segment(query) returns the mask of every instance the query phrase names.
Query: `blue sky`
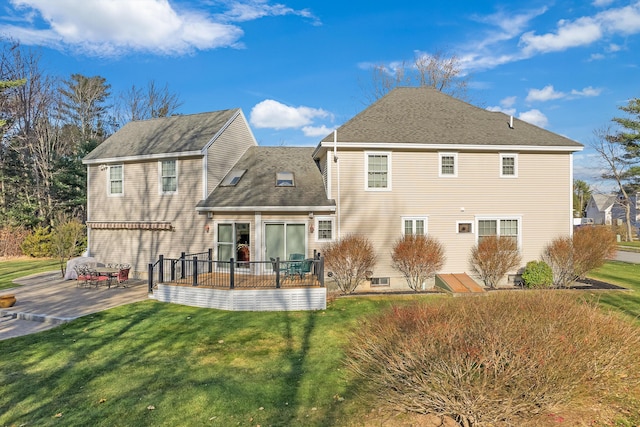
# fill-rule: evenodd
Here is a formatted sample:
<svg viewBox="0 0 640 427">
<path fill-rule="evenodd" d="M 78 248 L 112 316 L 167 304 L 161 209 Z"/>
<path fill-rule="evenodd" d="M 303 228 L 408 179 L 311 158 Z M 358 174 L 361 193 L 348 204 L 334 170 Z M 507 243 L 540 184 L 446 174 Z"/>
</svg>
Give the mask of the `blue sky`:
<svg viewBox="0 0 640 427">
<path fill-rule="evenodd" d="M 391 1 L 205 0 L 6 0 L 0 4 L 0 34 L 20 40 L 23 45 L 41 49 L 43 68 L 65 79 L 72 73 L 105 77 L 116 93 L 152 80 L 178 94 L 183 102 L 179 112 L 185 114 L 240 107 L 245 112 L 260 145 L 316 145 L 319 139 L 366 107 L 366 86 L 371 80 L 371 65 L 384 65 L 389 68 L 441 50 L 458 55 L 463 70 L 470 75 L 472 102 L 483 108 L 500 110 L 587 145 L 593 141 L 593 131 L 609 124 L 612 117 L 623 115 L 617 108 L 640 95 L 640 0 L 584 0 L 508 2 L 471 0 L 395 2 Z M 588 147 L 574 158 L 575 178 L 586 179 L 602 190 L 609 185 L 598 180 L 600 167 L 597 157 Z"/>
</svg>

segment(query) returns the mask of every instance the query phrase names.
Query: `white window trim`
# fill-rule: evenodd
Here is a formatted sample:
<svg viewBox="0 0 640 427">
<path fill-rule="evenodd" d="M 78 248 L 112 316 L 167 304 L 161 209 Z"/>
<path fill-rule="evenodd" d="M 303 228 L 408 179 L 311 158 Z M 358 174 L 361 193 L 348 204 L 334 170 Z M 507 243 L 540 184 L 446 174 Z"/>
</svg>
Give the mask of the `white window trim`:
<svg viewBox="0 0 640 427">
<path fill-rule="evenodd" d="M 160 195 L 170 195 L 178 193 L 179 184 L 178 179 L 179 181 L 179 163 L 177 159 L 163 159 L 158 161 L 158 185 L 159 185 L 158 189 Z M 162 161 L 175 161 L 176 169 L 175 174 L 176 172 L 176 191 L 163 191 L 162 172 Z"/>
<path fill-rule="evenodd" d="M 503 216 L 499 215 L 493 215 L 491 216 L 476 216 L 473 226 L 475 230 L 479 230 L 478 225 L 479 220 L 494 220 L 498 223 L 496 225 L 497 231 L 497 235 L 500 236 L 500 220 L 518 220 L 518 231 L 517 239 L 518 249 L 521 250 L 522 248 L 522 216 L 515 215 L 507 215 Z M 480 237 L 477 231 L 475 240 L 477 245 L 479 237 Z"/>
<path fill-rule="evenodd" d="M 438 173 L 439 177 L 448 178 L 456 178 L 458 175 L 458 152 L 439 152 L 439 156 Z M 454 157 L 454 174 L 442 174 L 442 161 L 443 157 Z"/>
<path fill-rule="evenodd" d="M 500 177 L 503 178 L 517 178 L 518 176 L 518 154 L 516 153 L 500 153 Z M 505 159 L 506 158 L 513 158 L 514 160 L 514 174 L 512 175 L 504 175 L 503 172 L 503 159 Z"/>
<path fill-rule="evenodd" d="M 315 217 L 315 224 L 314 224 L 316 232 L 316 241 L 321 242 L 327 242 L 334 241 L 335 239 L 335 226 L 336 222 L 335 221 L 335 217 Z M 331 237 L 328 239 L 319 237 L 319 221 L 330 221 L 331 223 Z"/>
<path fill-rule="evenodd" d="M 124 164 L 112 164 L 107 167 L 106 171 L 107 193 L 108 197 L 123 197 L 124 195 L 125 184 L 124 173 Z M 112 167 L 121 167 L 122 175 L 122 192 L 118 193 L 111 193 L 111 172 L 110 172 Z"/>
<path fill-rule="evenodd" d="M 379 192 L 382 191 L 392 191 L 392 153 L 384 151 L 364 151 L 364 187 L 365 191 Z M 370 155 L 387 156 L 387 188 L 370 188 L 368 182 L 368 158 Z"/>
<path fill-rule="evenodd" d="M 467 221 L 461 220 L 460 221 L 456 221 L 456 234 L 473 234 L 475 229 L 474 221 L 470 220 L 465 220 Z M 459 225 L 461 224 L 470 224 L 471 228 L 469 232 L 467 233 L 460 233 L 459 230 Z"/>
<path fill-rule="evenodd" d="M 424 235 L 428 235 L 428 217 L 426 216 L 403 216 L 401 219 L 401 235 L 405 236 L 405 221 L 408 220 L 414 221 L 413 225 L 414 227 L 414 232 L 415 230 L 415 221 L 418 220 L 423 220 L 424 222 Z"/>
</svg>

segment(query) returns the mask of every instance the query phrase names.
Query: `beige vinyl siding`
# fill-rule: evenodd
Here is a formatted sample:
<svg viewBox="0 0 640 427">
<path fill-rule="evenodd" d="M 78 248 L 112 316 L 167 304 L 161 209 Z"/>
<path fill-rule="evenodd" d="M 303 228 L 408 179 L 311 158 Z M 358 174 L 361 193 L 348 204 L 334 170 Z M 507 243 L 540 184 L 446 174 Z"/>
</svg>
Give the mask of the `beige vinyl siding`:
<svg viewBox="0 0 640 427">
<path fill-rule="evenodd" d="M 259 230 L 256 230 L 256 215 L 237 212 L 230 212 L 226 213 L 215 213 L 214 218 L 206 221 L 209 226 L 210 224 L 212 248 L 217 241 L 217 224 L 224 223 L 250 223 L 250 237 L 251 259 L 255 261 L 259 259 L 263 261 L 264 249 L 264 228 L 265 224 L 274 223 L 304 224 L 306 232 L 305 236 L 307 251 L 306 257 L 313 257 L 314 251 L 322 252 L 325 242 L 318 242 L 316 239 L 317 234 L 315 228 L 312 234 L 309 229 L 311 224 L 315 224 L 315 220 L 310 218 L 307 212 L 301 213 L 277 212 L 272 212 L 259 214 Z M 315 216 L 332 217 L 333 212 L 323 212 L 319 211 L 314 213 Z M 259 233 L 262 239 L 257 238 Z"/>
<path fill-rule="evenodd" d="M 146 273 L 147 263 L 157 261 L 157 254 L 163 254 L 169 257 L 177 256 L 181 251 L 192 252 L 199 252 L 207 248 L 206 216 L 195 213 L 195 207 L 202 193 L 201 170 L 202 161 L 200 157 L 178 159 L 178 188 L 175 194 L 159 194 L 159 172 L 157 160 L 134 163 L 124 163 L 124 195 L 119 197 L 108 197 L 106 171 L 97 166 L 90 166 L 88 171 L 90 184 L 89 209 L 91 222 L 133 222 L 162 221 L 171 222 L 173 231 L 127 230 L 90 230 L 90 253 L 101 262 L 131 263 L 135 272 Z"/>
<path fill-rule="evenodd" d="M 246 123 L 242 114 L 239 114 L 229 125 L 221 135 L 215 141 L 208 150 L 207 157 L 207 187 L 206 195 L 210 194 L 236 163 L 242 156 L 249 147 L 257 145 Z"/>
<path fill-rule="evenodd" d="M 518 217 L 520 221 L 523 263 L 538 258 L 544 246 L 556 236 L 569 234 L 571 228 L 570 205 L 570 186 L 571 156 L 566 153 L 518 153 L 518 178 L 500 178 L 500 152 L 458 152 L 458 177 L 439 178 L 438 152 L 392 151 L 393 190 L 389 192 L 369 192 L 363 190 L 364 164 L 362 150 L 339 151 L 341 191 L 340 222 L 341 235 L 360 233 L 367 235 L 377 249 L 378 261 L 373 277 L 391 277 L 393 286 L 404 286 L 404 280 L 391 267 L 390 252 L 394 242 L 402 235 L 402 216 L 428 217 L 428 233 L 436 237 L 445 245 L 447 260 L 442 272 L 470 272 L 468 259 L 471 247 L 477 242 L 476 217 Z M 457 233 L 457 223 L 463 221 L 473 223 L 473 233 Z M 334 175 L 338 168 L 334 167 Z"/>
</svg>

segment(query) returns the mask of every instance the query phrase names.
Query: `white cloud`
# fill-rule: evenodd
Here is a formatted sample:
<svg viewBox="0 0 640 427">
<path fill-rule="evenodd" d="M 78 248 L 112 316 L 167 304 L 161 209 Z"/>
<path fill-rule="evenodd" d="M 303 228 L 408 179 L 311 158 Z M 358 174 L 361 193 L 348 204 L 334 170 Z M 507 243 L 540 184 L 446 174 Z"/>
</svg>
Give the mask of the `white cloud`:
<svg viewBox="0 0 640 427">
<path fill-rule="evenodd" d="M 328 135 L 333 132 L 334 128 L 329 128 L 324 125 L 320 126 L 304 126 L 302 129 L 305 136 L 310 137 L 324 137 Z"/>
<path fill-rule="evenodd" d="M 486 110 L 494 112 L 501 112 L 508 115 L 512 116 L 516 114 L 516 109 L 514 108 L 505 108 L 501 106 L 490 106 L 486 108 Z"/>
<path fill-rule="evenodd" d="M 562 92 L 555 92 L 553 85 L 548 85 L 541 89 L 530 89 L 526 98 L 526 101 L 530 102 L 537 101 L 546 101 L 563 98 L 567 95 Z"/>
<path fill-rule="evenodd" d="M 520 39 L 520 44 L 523 45 L 523 52 L 528 55 L 537 52 L 544 52 L 561 51 L 573 47 L 588 45 L 602 37 L 602 29 L 598 22 L 589 17 L 583 17 L 571 22 L 561 20 L 558 24 L 558 29 L 556 33 L 549 33 L 542 35 L 537 35 L 532 31 L 523 34 Z"/>
<path fill-rule="evenodd" d="M 612 2 L 613 4 L 613 0 L 594 0 L 592 3 L 593 6 L 600 7 L 604 7 L 609 6 Z"/>
<path fill-rule="evenodd" d="M 546 127 L 548 124 L 548 120 L 546 116 L 540 111 L 536 109 L 533 109 L 519 114 L 519 119 L 540 127 Z"/>
<path fill-rule="evenodd" d="M 590 86 L 589 86 L 587 87 L 586 87 L 581 90 L 575 90 L 575 89 L 571 91 L 571 95 L 579 97 L 592 97 L 601 95 L 602 89 L 598 88 L 594 88 Z"/>
<path fill-rule="evenodd" d="M 504 98 L 500 101 L 500 106 L 492 106 L 485 108 L 489 111 L 496 112 L 502 112 L 508 115 L 515 115 L 517 109 L 512 108 L 518 98 L 515 96 L 512 96 Z"/>
<path fill-rule="evenodd" d="M 311 19 L 313 20 L 314 24 L 320 24 L 320 22 L 308 9 L 296 10 L 281 4 L 270 5 L 264 0 L 251 0 L 247 2 L 231 1 L 226 3 L 230 9 L 219 15 L 234 22 L 243 22 L 257 19 L 268 16 L 274 16 L 295 15 Z"/>
<path fill-rule="evenodd" d="M 195 51 L 227 47 L 243 47 L 239 40 L 244 34 L 242 28 L 232 23 L 256 19 L 269 15 L 274 16 L 291 14 L 314 18 L 307 10 L 297 11 L 281 5 L 270 5 L 260 0 L 254 0 L 247 4 L 215 2 L 217 7 L 228 7 L 228 12 L 215 15 L 201 9 L 187 9 L 183 6 L 178 8 L 175 3 L 164 0 L 9 0 L 14 8 L 13 15 L 21 15 L 22 20 L 17 23 L 0 25 L 0 33 L 6 33 L 26 44 L 47 46 L 59 49 L 73 49 L 90 55 L 101 56 L 119 55 L 131 51 L 173 55 L 179 55 Z"/>
<path fill-rule="evenodd" d="M 302 106 L 298 107 L 291 107 L 274 100 L 267 99 L 255 105 L 252 109 L 250 115 L 250 123 L 257 128 L 269 128 L 276 129 L 299 128 L 311 125 L 314 119 L 319 118 L 325 118 L 331 115 L 325 110 Z"/>
<path fill-rule="evenodd" d="M 640 32 L 640 0 L 633 4 L 619 8 L 613 8 L 600 12 L 592 17 L 581 17 L 573 21 L 561 20 L 557 23 L 557 31 L 539 35 L 532 31 L 524 33 L 520 39 L 520 44 L 523 48 L 523 52 L 528 55 L 556 51 L 562 51 L 574 47 L 590 45 L 606 36 L 635 34 Z M 599 5 L 607 5 L 602 0 Z"/>
<path fill-rule="evenodd" d="M 605 59 L 605 55 L 599 53 L 595 53 L 590 55 L 589 61 L 592 61 L 601 60 Z"/>
</svg>

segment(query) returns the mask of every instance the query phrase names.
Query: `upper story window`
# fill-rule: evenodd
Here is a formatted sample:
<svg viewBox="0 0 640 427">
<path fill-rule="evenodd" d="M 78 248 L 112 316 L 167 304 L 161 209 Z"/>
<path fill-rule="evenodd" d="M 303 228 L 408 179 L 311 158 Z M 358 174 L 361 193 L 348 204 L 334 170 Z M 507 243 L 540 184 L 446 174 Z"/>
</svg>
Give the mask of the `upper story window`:
<svg viewBox="0 0 640 427">
<path fill-rule="evenodd" d="M 293 172 L 277 172 L 276 177 L 276 186 L 283 187 L 291 187 L 295 185 Z"/>
<path fill-rule="evenodd" d="M 165 194 L 168 193 L 173 193 L 177 192 L 177 160 L 164 160 L 160 162 L 161 186 L 161 193 Z"/>
<path fill-rule="evenodd" d="M 386 153 L 376 152 L 374 153 L 365 153 L 365 168 L 366 190 L 391 190 L 391 153 Z"/>
<path fill-rule="evenodd" d="M 123 182 L 123 165 L 121 164 L 119 165 L 110 165 L 108 168 L 108 195 L 113 196 L 118 196 L 123 195 L 123 189 L 124 191 Z"/>
<path fill-rule="evenodd" d="M 223 186 L 236 186 L 246 171 L 245 169 L 232 169 L 223 180 L 220 185 Z"/>
<path fill-rule="evenodd" d="M 317 241 L 324 241 L 333 240 L 333 218 L 317 218 Z"/>
<path fill-rule="evenodd" d="M 513 177 L 513 178 L 517 177 L 518 168 L 518 164 L 517 159 L 518 159 L 517 154 L 500 154 L 500 160 L 501 164 L 500 175 L 502 177 Z"/>
<path fill-rule="evenodd" d="M 457 175 L 458 169 L 457 153 L 439 153 L 439 177 L 456 177 Z"/>
<path fill-rule="evenodd" d="M 427 217 L 402 217 L 403 229 L 403 234 L 408 235 L 425 235 L 427 231 Z"/>
</svg>

